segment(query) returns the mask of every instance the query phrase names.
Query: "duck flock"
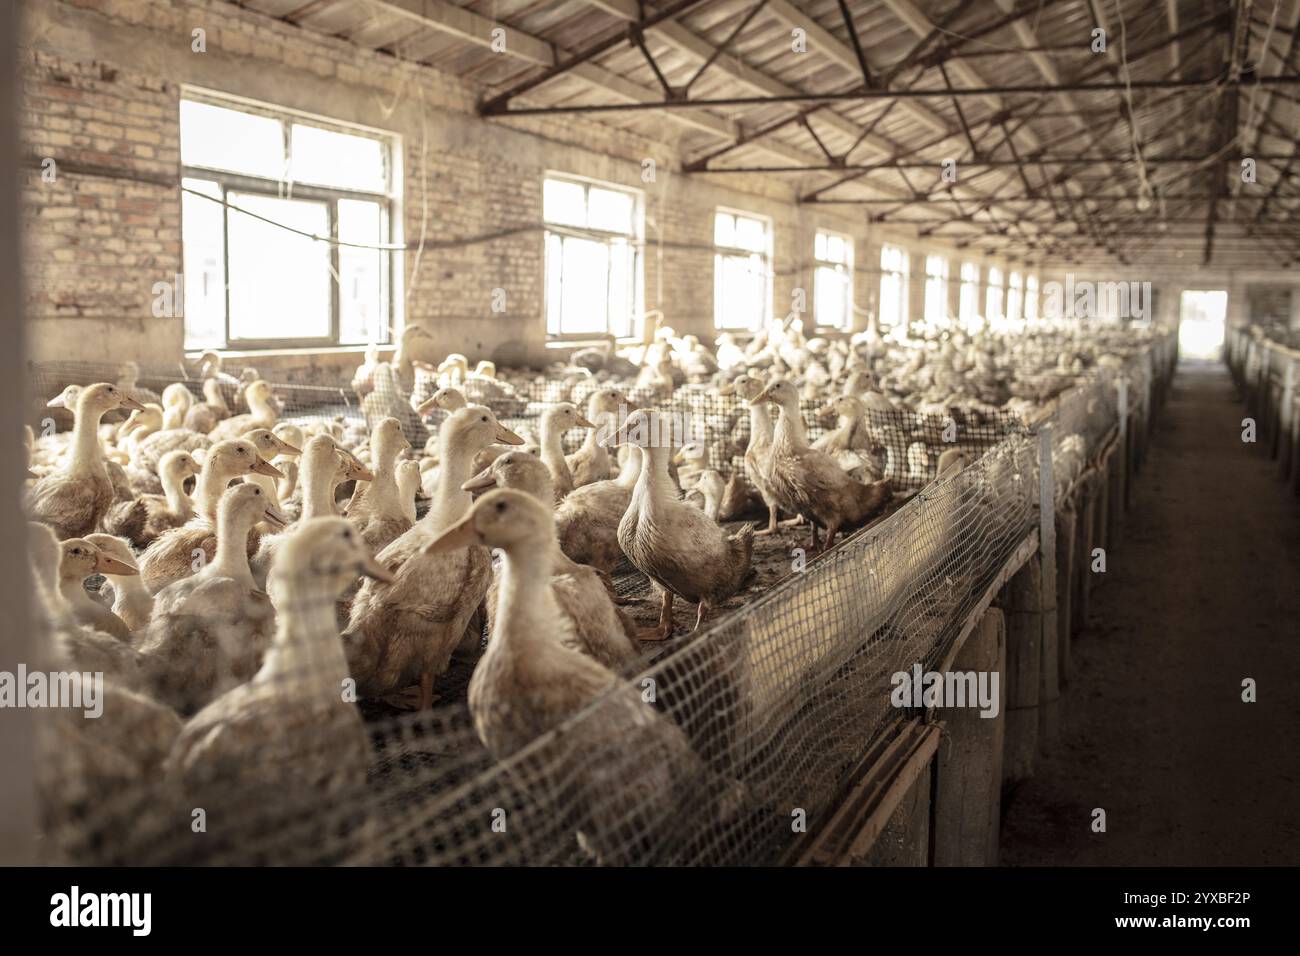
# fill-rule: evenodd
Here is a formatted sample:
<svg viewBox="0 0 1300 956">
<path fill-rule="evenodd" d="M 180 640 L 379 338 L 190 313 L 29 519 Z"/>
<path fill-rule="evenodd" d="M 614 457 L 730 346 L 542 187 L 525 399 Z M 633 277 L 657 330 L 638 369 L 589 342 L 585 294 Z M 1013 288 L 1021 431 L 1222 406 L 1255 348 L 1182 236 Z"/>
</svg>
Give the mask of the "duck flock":
<svg viewBox="0 0 1300 956">
<path fill-rule="evenodd" d="M 286 407 L 276 388 L 253 372 L 229 375 L 215 352 L 198 359 L 199 376 L 150 391 L 130 364 L 116 381 L 65 385 L 28 435 L 30 547 L 42 668 L 102 677 L 102 715 L 92 719 L 66 708 L 40 714 L 41 794 L 53 853 L 94 858 L 100 849 L 75 827 L 120 795 L 133 795 L 131 822 L 155 835 L 216 831 L 252 810 L 275 820 L 228 859 L 286 863 L 298 848 L 366 839 L 365 819 L 315 820 L 290 808 L 317 806 L 323 795 L 362 793 L 374 758 L 363 707 L 427 711 L 453 658 L 473 664 L 466 696 L 476 735 L 495 760 L 506 760 L 584 709 L 599 707 L 599 733 L 637 761 L 571 766 L 578 788 L 607 796 L 632 776 L 666 794 L 703 769 L 683 732 L 630 681 L 651 652 L 675 634 L 674 603 L 695 608 L 695 629 L 755 584 L 755 542 L 796 535 L 815 551 L 876 520 L 929 483 L 952 478 L 1009 429 L 1026 425 L 1058 394 L 1105 368 L 1117 369 L 1151 342 L 1153 331 L 1048 326 L 1008 332 L 931 330 L 907 340 L 864 333 L 849 339 L 806 338 L 797 321 L 774 323 L 743 344 L 725 334 L 711 347 L 661 326 L 647 345 L 586 347 L 552 368 L 507 370 L 435 352 L 433 337 L 419 325 L 406 328 L 390 362 L 372 348 L 350 382 L 360 414 L 339 417 Z M 659 602 L 657 622 L 641 625 L 613 579 L 630 573 L 649 583 Z M 1087 428 L 1059 441 L 1058 481 L 1078 474 L 1090 453 Z"/>
</svg>

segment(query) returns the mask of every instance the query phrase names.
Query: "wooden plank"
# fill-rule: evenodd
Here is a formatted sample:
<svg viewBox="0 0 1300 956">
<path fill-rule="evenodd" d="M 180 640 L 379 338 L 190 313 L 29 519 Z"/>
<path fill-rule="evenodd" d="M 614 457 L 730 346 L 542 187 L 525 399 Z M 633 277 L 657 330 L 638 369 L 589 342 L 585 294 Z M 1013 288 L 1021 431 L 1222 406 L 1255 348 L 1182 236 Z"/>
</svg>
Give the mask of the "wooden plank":
<svg viewBox="0 0 1300 956">
<path fill-rule="evenodd" d="M 935 866 L 981 866 L 997 864 L 1006 708 L 1006 685 L 1002 682 L 997 716 L 984 718 L 975 708 L 952 708 L 939 711 L 945 730 L 945 741 L 938 753 L 934 800 L 933 861 Z M 981 615 L 977 629 L 954 662 L 952 670 L 1003 674 L 1006 663 L 1005 619 L 1001 611 L 991 607 Z"/>
<path fill-rule="evenodd" d="M 1035 554 L 1004 588 L 1003 607 L 1007 620 L 1007 660 L 1005 681 L 1007 686 L 1006 741 L 1003 775 L 1005 780 L 1016 781 L 1032 776 L 1039 736 L 1040 671 L 1042 656 L 1043 618 L 1042 607 L 1042 563 Z"/>
</svg>

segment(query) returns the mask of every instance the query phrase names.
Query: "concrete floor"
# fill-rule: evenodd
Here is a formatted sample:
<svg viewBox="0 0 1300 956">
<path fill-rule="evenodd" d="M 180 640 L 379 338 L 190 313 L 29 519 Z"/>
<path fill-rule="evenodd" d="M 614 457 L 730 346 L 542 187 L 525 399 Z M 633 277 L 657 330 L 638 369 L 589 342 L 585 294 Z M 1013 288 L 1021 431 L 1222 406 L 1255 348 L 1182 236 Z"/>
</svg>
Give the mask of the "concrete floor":
<svg viewBox="0 0 1300 956">
<path fill-rule="evenodd" d="M 1094 593 L 1087 627 L 1072 645 L 1075 670 L 1065 694 L 1060 742 L 1038 764 L 1036 775 L 1004 798 L 1003 863 L 1007 865 L 1292 865 L 1300 863 L 1300 500 L 1275 475 L 1276 463 L 1240 439 L 1244 408 L 1225 369 L 1217 365 L 1182 365 L 1158 426 L 1119 543 L 1111 548 L 1104 580 Z M 1243 703 L 1241 682 L 1249 676 L 1258 684 L 1258 703 Z M 1107 832 L 1091 832 L 1092 810 L 1106 809 Z"/>
</svg>

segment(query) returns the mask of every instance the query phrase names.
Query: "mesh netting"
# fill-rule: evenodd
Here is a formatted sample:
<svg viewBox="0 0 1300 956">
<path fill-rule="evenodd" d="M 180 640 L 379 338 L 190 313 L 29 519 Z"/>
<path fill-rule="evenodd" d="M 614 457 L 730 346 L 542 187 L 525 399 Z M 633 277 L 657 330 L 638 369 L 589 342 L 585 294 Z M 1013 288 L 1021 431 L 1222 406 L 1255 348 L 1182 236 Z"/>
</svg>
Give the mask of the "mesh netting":
<svg viewBox="0 0 1300 956">
<path fill-rule="evenodd" d="M 792 844 L 792 813 L 816 821 L 835 806 L 849 770 L 893 716 L 890 676 L 920 663 L 925 670 L 939 667 L 1002 570 L 1038 527 L 1038 437 L 1010 416 L 957 429 L 977 457 L 967 468 L 940 482 L 917 479 L 905 505 L 814 559 L 793 551 L 779 580 L 711 619 L 700 632 L 659 644 L 628 679 L 613 683 L 579 712 L 506 759 L 495 760 L 479 741 L 464 695 L 477 655 L 456 658 L 436 686 L 439 701 L 431 711 L 404 714 L 380 703 L 347 701 L 335 620 L 335 593 L 315 582 L 283 590 L 277 614 L 312 636 L 304 651 L 259 675 L 235 732 L 176 751 L 177 723 L 123 690 L 109 696 L 98 722 L 48 710 L 40 717 L 46 742 L 42 773 L 51 856 L 83 862 L 152 863 L 573 864 L 759 864 L 779 862 Z M 1120 369 L 1100 369 L 1057 398 L 1049 418 L 1056 439 L 1079 433 L 1091 454 L 1116 425 L 1116 379 L 1156 368 L 1144 353 Z M 748 422 L 745 404 L 688 387 L 659 395 L 630 395 L 641 404 L 687 411 L 703 420 L 712 463 L 725 473 L 736 466 L 735 430 Z M 365 422 L 359 401 L 345 389 L 275 387 L 288 419 Z M 45 365 L 33 375 L 40 399 L 71 383 L 116 378 L 105 370 Z M 499 404 L 504 421 L 529 422 L 541 401 L 582 399 L 582 395 L 538 395 L 516 384 L 512 409 Z M 932 424 L 905 415 L 886 423 L 929 445 Z M 623 594 L 644 588 L 644 576 L 625 572 L 615 577 Z M 139 385 L 158 387 L 176 379 L 140 376 Z"/>
</svg>

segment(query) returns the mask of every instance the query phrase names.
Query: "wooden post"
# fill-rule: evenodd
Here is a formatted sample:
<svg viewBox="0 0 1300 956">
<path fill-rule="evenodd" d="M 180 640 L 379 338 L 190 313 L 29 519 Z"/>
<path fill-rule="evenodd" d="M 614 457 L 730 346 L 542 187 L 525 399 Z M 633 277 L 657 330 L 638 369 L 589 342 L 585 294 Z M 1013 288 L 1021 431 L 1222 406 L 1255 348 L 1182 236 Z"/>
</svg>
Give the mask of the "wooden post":
<svg viewBox="0 0 1300 956">
<path fill-rule="evenodd" d="M 857 864 L 876 867 L 923 867 L 929 864 L 932 774 L 928 768 L 916 778 L 870 849 Z"/>
<path fill-rule="evenodd" d="M 995 717 L 982 717 L 976 708 L 935 709 L 946 725 L 938 751 L 934 798 L 933 862 L 935 866 L 988 866 L 997 864 L 999 849 L 1000 806 L 1007 698 L 1006 673 L 1006 628 L 1003 613 L 995 608 L 988 608 L 954 660 L 953 671 L 998 674 L 1000 678 L 998 712 Z"/>
<path fill-rule="evenodd" d="M 1071 669 L 1072 612 L 1074 603 L 1075 577 L 1077 506 L 1073 502 L 1057 510 L 1056 561 L 1057 641 L 1058 671 L 1058 682 L 1062 687 L 1068 682 Z"/>
<path fill-rule="evenodd" d="M 3 319 L 4 338 L 0 353 L 0 435 L 9 453 L 0 458 L 0 493 L 7 506 L 0 511 L 0 532 L 6 545 L 0 552 L 0 606 L 4 607 L 5 622 L 0 631 L 0 670 L 15 674 L 19 663 L 35 665 L 36 648 L 29 622 L 34 591 L 25 546 L 26 520 L 19 506 L 25 482 L 25 457 L 12 451 L 19 448 L 26 405 L 25 346 L 26 329 L 19 238 L 19 183 L 25 178 L 18 169 L 17 44 L 12 39 L 0 42 L 0 315 Z M 38 838 L 33 711 L 24 707 L 4 711 L 0 747 L 0 864 L 7 866 L 31 865 L 37 861 Z M 1 15 L 15 30 L 6 30 L 7 37 L 23 36 L 20 20 L 24 6 L 6 4 Z"/>
<path fill-rule="evenodd" d="M 1111 506 L 1112 472 L 1116 466 L 1113 448 L 1108 450 L 1101 459 L 1097 495 L 1097 506 L 1094 513 L 1095 527 L 1093 537 L 1093 547 L 1105 549 L 1109 548 L 1111 523 L 1110 514 Z"/>
<path fill-rule="evenodd" d="M 1002 602 L 1006 614 L 1007 636 L 1006 668 L 1007 702 L 1003 772 L 1003 781 L 1018 781 L 1032 776 L 1038 743 L 1040 686 L 1039 674 L 1042 654 L 1042 565 L 1039 555 L 1034 554 L 1004 588 Z"/>
<path fill-rule="evenodd" d="M 1292 359 L 1287 364 L 1283 390 L 1279 405 L 1278 444 L 1278 476 L 1285 481 L 1291 475 L 1295 426 L 1296 360 Z"/>
<path fill-rule="evenodd" d="M 1072 635 L 1079 633 L 1086 624 L 1092 583 L 1091 570 L 1092 553 L 1097 529 L 1097 513 L 1099 506 L 1099 489 L 1103 484 L 1097 471 L 1093 471 L 1081 486 L 1081 509 L 1078 513 L 1075 537 L 1078 552 L 1073 563 L 1074 585 L 1071 613 Z"/>
<path fill-rule="evenodd" d="M 1108 551 L 1118 545 L 1122 524 L 1125 489 L 1125 475 L 1127 467 L 1125 441 L 1122 435 L 1117 441 L 1112 453 L 1108 476 L 1109 486 L 1106 496 L 1106 533 L 1104 546 Z"/>
<path fill-rule="evenodd" d="M 1042 631 L 1039 676 L 1040 686 L 1039 709 L 1039 747 L 1049 747 L 1059 738 L 1059 654 L 1057 604 L 1057 553 L 1055 505 L 1055 480 L 1052 457 L 1054 428 L 1048 424 L 1041 430 L 1039 438 L 1040 476 L 1040 514 L 1039 533 L 1041 572 L 1040 624 Z"/>
</svg>

